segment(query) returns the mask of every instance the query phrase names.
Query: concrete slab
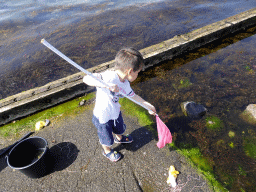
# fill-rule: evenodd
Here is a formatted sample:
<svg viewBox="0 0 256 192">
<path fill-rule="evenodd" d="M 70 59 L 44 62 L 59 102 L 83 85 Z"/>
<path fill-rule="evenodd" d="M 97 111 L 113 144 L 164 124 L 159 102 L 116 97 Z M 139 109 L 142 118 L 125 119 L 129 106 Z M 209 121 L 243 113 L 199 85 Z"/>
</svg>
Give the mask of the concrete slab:
<svg viewBox="0 0 256 192">
<path fill-rule="evenodd" d="M 156 147 L 157 139 L 144 127 L 140 127 L 136 119 L 130 117 L 124 116 L 124 120 L 127 126 L 126 134 L 131 134 L 134 139 L 134 143 L 123 145 L 114 144 L 114 149 L 122 154 L 122 159 L 116 163 L 110 162 L 107 158 L 102 155 L 102 149 L 99 143 L 96 129 L 91 121 L 93 104 L 88 110 L 85 110 L 81 113 L 73 116 L 63 116 L 51 121 L 51 124 L 40 131 L 36 135 L 44 138 L 48 141 L 50 150 L 58 160 L 52 172 L 44 177 L 37 179 L 31 179 L 24 174 L 17 170 L 13 171 L 6 163 L 4 157 L 0 158 L 0 191 L 58 191 L 89 191 L 93 192 L 112 191 L 124 192 L 129 191 L 152 191 L 156 192 L 161 191 L 173 191 L 167 183 L 168 172 L 170 165 L 174 165 L 176 169 L 180 172 L 177 179 L 178 187 L 175 189 L 182 192 L 193 191 L 210 192 L 212 191 L 207 184 L 205 179 L 196 172 L 187 162 L 185 158 L 181 156 L 174 150 L 170 150 L 166 147 L 159 149 Z"/>
</svg>

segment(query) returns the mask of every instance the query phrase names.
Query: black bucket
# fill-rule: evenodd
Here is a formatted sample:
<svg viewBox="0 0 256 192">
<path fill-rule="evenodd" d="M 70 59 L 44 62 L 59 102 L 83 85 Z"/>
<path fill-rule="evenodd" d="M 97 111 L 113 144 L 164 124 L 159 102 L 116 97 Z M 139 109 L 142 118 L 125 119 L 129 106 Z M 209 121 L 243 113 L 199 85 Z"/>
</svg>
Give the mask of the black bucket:
<svg viewBox="0 0 256 192">
<path fill-rule="evenodd" d="M 50 157 L 48 145 L 47 141 L 44 138 L 40 137 L 30 137 L 20 142 L 12 148 L 12 149 L 7 156 L 7 160 L 8 166 L 23 173 L 29 177 L 34 178 L 39 178 L 46 175 L 48 172 L 50 167 L 49 165 L 50 161 L 49 157 Z"/>
</svg>

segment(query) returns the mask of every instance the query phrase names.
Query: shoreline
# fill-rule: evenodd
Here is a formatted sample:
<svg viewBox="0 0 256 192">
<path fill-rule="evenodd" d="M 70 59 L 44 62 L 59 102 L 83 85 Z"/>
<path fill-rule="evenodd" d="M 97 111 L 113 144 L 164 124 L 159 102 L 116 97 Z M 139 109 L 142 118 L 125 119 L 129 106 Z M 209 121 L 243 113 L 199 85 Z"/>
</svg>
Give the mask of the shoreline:
<svg viewBox="0 0 256 192">
<path fill-rule="evenodd" d="M 163 61 L 172 59 L 174 57 L 188 52 L 233 33 L 238 32 L 247 28 L 254 26 L 256 22 L 256 8 L 254 8 L 244 12 L 195 30 L 185 34 L 179 35 L 157 44 L 140 50 L 144 58 L 145 62 L 146 68 L 156 65 Z M 82 82 L 83 72 L 80 72 L 73 75 L 54 81 L 43 86 L 32 89 L 0 100 L 0 125 L 2 125 L 12 121 L 26 116 L 69 100 L 95 90 L 91 87 L 88 87 Z M 86 70 L 92 72 L 101 72 L 114 66 L 114 60 L 107 62 Z"/>
</svg>

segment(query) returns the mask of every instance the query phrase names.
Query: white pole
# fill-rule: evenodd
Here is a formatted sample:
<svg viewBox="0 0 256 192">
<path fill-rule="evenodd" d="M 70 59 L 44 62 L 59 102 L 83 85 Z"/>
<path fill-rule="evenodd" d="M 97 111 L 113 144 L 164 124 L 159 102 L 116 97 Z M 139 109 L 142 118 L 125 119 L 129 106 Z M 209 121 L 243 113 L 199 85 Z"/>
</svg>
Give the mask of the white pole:
<svg viewBox="0 0 256 192">
<path fill-rule="evenodd" d="M 109 88 L 109 85 L 105 83 L 105 82 L 100 79 L 99 79 L 93 75 L 93 74 L 86 70 L 70 59 L 62 53 L 55 48 L 44 39 L 42 39 L 41 42 L 43 44 L 54 52 L 68 62 L 81 71 L 90 76 L 104 85 Z M 148 110 L 154 113 L 154 112 L 146 107 L 142 104 L 138 102 L 132 98 L 126 95 L 120 91 L 119 90 L 119 94 L 120 94 L 137 104 L 146 109 L 147 110 Z"/>
</svg>

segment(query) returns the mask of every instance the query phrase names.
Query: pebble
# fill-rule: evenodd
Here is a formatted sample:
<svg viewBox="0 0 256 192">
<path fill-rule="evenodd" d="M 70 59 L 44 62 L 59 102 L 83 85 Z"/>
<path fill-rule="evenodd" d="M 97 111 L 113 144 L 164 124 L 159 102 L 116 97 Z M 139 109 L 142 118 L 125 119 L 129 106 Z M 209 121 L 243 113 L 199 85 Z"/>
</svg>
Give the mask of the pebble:
<svg viewBox="0 0 256 192">
<path fill-rule="evenodd" d="M 84 99 L 78 103 L 80 104 L 78 105 L 83 106 L 85 104 L 85 100 Z"/>
<path fill-rule="evenodd" d="M 247 106 L 246 111 L 248 111 L 256 120 L 256 104 L 251 104 Z"/>
</svg>

